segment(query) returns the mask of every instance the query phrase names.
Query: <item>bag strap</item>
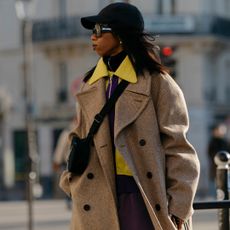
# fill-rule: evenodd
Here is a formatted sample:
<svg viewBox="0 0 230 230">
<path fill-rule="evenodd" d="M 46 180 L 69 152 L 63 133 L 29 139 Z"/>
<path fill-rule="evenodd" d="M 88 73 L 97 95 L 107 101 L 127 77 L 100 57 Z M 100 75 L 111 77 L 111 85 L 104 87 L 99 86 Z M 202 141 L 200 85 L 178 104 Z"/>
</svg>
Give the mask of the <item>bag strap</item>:
<svg viewBox="0 0 230 230">
<path fill-rule="evenodd" d="M 129 82 L 124 80 L 122 80 L 118 85 L 115 90 L 111 97 L 108 100 L 103 107 L 99 113 L 95 115 L 95 117 L 88 134 L 87 138 L 91 138 L 98 130 L 103 121 L 105 116 L 114 106 L 117 100 L 127 86 L 128 86 Z"/>
</svg>

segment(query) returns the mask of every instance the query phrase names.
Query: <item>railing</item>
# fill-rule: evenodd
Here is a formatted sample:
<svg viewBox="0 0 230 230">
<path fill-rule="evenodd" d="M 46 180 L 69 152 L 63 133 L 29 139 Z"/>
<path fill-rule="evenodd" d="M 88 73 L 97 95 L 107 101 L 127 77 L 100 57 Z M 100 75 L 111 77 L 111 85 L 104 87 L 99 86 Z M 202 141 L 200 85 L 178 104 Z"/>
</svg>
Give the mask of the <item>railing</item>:
<svg viewBox="0 0 230 230">
<path fill-rule="evenodd" d="M 230 36 L 230 32 L 229 28 L 230 24 L 230 20 L 225 18 L 215 17 L 217 16 L 199 15 L 154 15 L 144 15 L 145 25 L 146 30 L 155 34 L 211 34 L 220 35 L 228 37 Z M 80 16 L 70 16 L 66 17 L 62 17 L 42 20 L 34 20 L 33 25 L 32 39 L 34 43 L 53 41 L 67 39 L 73 39 L 90 34 L 90 31 L 86 30 L 81 26 L 80 21 Z"/>
<path fill-rule="evenodd" d="M 218 209 L 218 220 L 219 230 L 230 230 L 229 214 L 230 204 L 230 171 L 229 173 L 230 166 L 229 168 L 230 160 L 230 154 L 225 151 L 221 151 L 216 154 L 216 155 L 214 159 L 216 164 L 217 164 L 216 179 L 217 199 L 217 201 L 201 202 L 194 202 L 193 206 L 195 210 L 208 209 Z"/>
<path fill-rule="evenodd" d="M 73 39 L 90 33 L 86 30 L 80 25 L 80 17 L 75 16 L 69 17 L 71 16 L 68 17 L 62 17 L 44 20 L 35 20 L 33 23 L 33 29 L 32 38 L 34 43 L 51 41 L 67 39 Z"/>
<path fill-rule="evenodd" d="M 223 209 L 227 208 L 228 210 L 230 207 L 230 200 L 225 200 L 223 201 L 214 201 L 200 202 L 196 202 L 193 204 L 193 208 L 197 210 L 208 209 L 221 209 L 219 208 Z"/>
</svg>

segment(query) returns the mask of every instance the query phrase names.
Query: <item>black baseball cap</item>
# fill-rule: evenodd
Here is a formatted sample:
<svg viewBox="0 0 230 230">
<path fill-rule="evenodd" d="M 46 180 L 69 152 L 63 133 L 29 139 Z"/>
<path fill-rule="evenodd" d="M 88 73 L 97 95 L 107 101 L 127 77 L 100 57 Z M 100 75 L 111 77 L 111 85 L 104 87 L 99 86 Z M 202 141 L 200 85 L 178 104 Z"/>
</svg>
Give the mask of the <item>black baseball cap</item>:
<svg viewBox="0 0 230 230">
<path fill-rule="evenodd" d="M 101 10 L 97 15 L 85 17 L 81 18 L 81 25 L 87 29 L 93 29 L 96 23 L 104 24 L 108 24 L 111 28 L 128 29 L 134 31 L 142 32 L 144 29 L 144 21 L 141 12 L 135 6 L 128 3 L 124 3 L 120 2 L 118 3 L 114 3 L 110 4 Z"/>
</svg>

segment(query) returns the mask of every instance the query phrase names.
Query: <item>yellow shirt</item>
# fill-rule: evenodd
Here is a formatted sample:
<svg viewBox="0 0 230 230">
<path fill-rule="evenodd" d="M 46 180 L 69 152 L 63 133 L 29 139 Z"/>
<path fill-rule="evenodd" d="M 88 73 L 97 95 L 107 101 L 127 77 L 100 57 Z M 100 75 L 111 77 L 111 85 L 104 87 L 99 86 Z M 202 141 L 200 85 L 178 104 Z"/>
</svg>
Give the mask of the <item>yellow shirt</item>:
<svg viewBox="0 0 230 230">
<path fill-rule="evenodd" d="M 131 83 L 135 83 L 137 82 L 137 78 L 136 73 L 128 57 L 127 55 L 115 72 L 109 72 L 102 58 L 100 58 L 94 72 L 89 80 L 89 84 L 92 84 L 103 77 L 108 77 L 106 76 L 112 77 L 113 74 L 120 78 L 119 79 L 119 80 L 123 79 Z M 116 149 L 115 152 L 116 169 L 117 175 L 123 175 L 132 176 L 132 173 L 120 152 Z"/>
</svg>

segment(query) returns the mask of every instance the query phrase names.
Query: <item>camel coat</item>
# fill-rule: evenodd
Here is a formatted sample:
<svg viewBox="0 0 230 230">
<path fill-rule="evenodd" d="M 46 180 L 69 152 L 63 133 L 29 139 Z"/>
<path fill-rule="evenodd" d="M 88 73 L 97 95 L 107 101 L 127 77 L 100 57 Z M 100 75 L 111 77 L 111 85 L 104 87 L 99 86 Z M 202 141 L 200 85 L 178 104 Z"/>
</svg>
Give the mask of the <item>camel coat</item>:
<svg viewBox="0 0 230 230">
<path fill-rule="evenodd" d="M 192 205 L 197 187 L 199 175 L 199 161 L 196 152 L 186 138 L 186 134 L 189 125 L 186 105 L 182 91 L 170 76 L 161 74 L 152 76 L 145 74 L 144 76 L 140 75 L 136 84 L 129 84 L 118 100 L 115 108 L 114 141 L 116 146 L 123 156 L 132 171 L 134 177 L 144 199 L 146 206 L 156 230 L 162 229 L 167 230 L 176 229 L 170 218 L 172 214 L 186 221 L 193 215 Z M 71 224 L 71 230 L 119 230 L 119 224 L 116 206 L 116 196 L 113 160 L 108 118 L 106 117 L 94 138 L 94 144 L 91 149 L 91 158 L 88 167 L 80 177 L 64 171 L 60 179 L 60 187 L 73 199 L 73 210 Z M 74 131 L 79 137 L 85 137 L 94 118 L 95 114 L 99 112 L 106 101 L 105 94 L 105 82 L 103 78 L 90 85 L 84 82 L 77 96 L 78 107 L 77 112 L 78 125 Z"/>
</svg>

